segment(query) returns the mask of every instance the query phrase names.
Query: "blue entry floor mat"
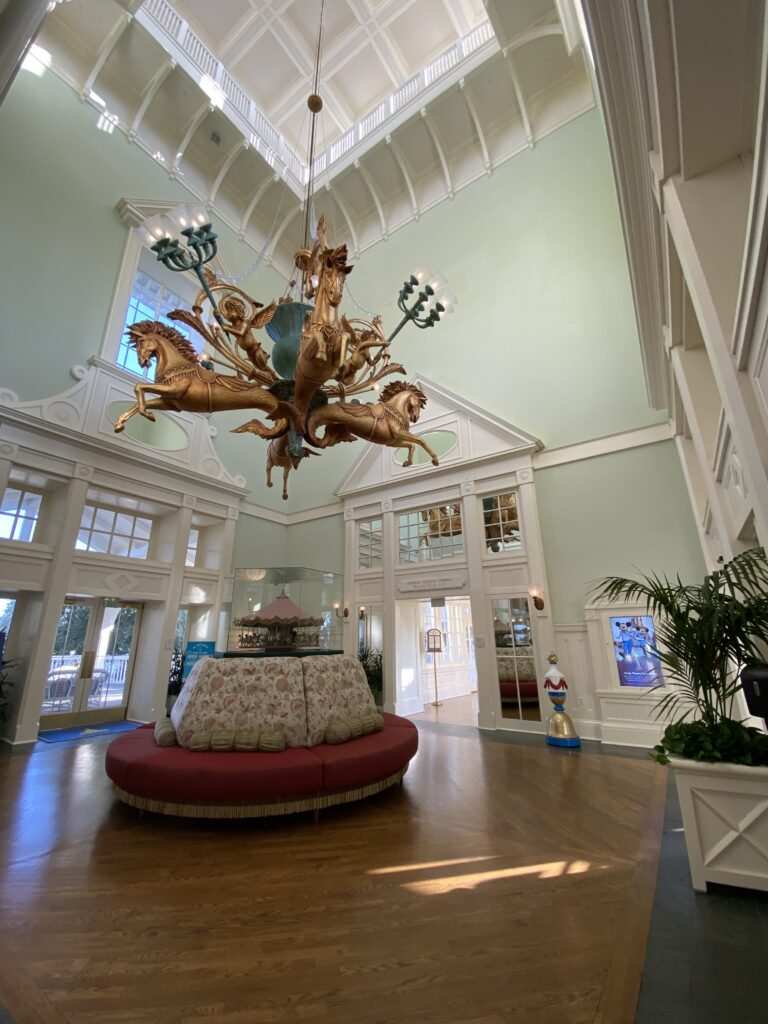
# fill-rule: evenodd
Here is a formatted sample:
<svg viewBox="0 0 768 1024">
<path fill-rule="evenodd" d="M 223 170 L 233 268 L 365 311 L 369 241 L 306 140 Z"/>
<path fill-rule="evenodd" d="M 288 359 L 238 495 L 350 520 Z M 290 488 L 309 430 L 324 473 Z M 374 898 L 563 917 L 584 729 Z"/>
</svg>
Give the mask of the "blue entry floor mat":
<svg viewBox="0 0 768 1024">
<path fill-rule="evenodd" d="M 44 731 L 39 732 L 38 740 L 48 743 L 52 743 L 92 738 L 113 733 L 120 733 L 132 730 L 138 727 L 138 723 L 124 721 L 112 723 L 104 723 L 99 725 Z"/>
</svg>

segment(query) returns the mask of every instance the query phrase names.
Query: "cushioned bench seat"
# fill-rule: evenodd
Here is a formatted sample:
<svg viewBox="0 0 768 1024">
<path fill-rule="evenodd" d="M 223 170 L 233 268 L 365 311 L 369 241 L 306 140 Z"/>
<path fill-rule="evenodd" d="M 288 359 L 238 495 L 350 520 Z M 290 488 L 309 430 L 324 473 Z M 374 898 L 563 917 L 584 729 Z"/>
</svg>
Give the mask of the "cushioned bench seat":
<svg viewBox="0 0 768 1024">
<path fill-rule="evenodd" d="M 196 817 L 249 817 L 313 810 L 366 797 L 400 781 L 418 747 L 418 734 L 413 722 L 384 713 L 384 729 L 338 745 L 321 744 L 308 748 L 287 748 L 279 753 L 192 751 L 180 746 L 158 747 L 151 724 L 116 737 L 107 750 L 106 770 L 120 799 L 134 807 L 166 814 Z"/>
</svg>

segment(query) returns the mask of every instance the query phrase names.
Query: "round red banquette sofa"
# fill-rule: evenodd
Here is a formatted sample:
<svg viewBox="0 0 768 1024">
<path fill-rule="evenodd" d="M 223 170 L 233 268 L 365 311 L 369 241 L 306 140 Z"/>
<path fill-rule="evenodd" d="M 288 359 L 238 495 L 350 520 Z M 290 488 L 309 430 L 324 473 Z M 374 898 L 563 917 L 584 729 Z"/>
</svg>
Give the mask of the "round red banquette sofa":
<svg viewBox="0 0 768 1024">
<path fill-rule="evenodd" d="M 134 807 L 168 815 L 209 818 L 253 817 L 311 811 L 368 797 L 401 781 L 418 747 L 418 732 L 412 721 L 384 712 L 382 728 L 339 744 L 322 741 L 327 724 L 374 706 L 358 660 L 350 655 L 295 659 L 204 659 L 196 666 L 171 714 L 180 745 L 158 746 L 153 723 L 116 737 L 106 751 L 106 770 L 118 799 Z M 255 722 L 272 728 L 277 721 L 291 744 L 279 752 L 189 749 L 186 744 L 201 731 L 192 727 L 204 724 L 214 730 L 250 727 Z"/>
</svg>

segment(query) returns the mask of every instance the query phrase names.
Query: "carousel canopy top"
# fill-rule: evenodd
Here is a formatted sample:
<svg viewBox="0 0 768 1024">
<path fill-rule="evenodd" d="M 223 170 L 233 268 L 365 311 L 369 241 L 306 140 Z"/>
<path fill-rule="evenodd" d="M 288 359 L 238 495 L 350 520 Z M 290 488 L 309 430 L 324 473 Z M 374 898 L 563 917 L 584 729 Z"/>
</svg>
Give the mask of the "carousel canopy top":
<svg viewBox="0 0 768 1024">
<path fill-rule="evenodd" d="M 268 605 L 248 617 L 249 622 L 255 625 L 268 626 L 280 625 L 285 626 L 317 626 L 322 625 L 323 619 L 311 615 L 297 606 L 284 591 Z"/>
</svg>

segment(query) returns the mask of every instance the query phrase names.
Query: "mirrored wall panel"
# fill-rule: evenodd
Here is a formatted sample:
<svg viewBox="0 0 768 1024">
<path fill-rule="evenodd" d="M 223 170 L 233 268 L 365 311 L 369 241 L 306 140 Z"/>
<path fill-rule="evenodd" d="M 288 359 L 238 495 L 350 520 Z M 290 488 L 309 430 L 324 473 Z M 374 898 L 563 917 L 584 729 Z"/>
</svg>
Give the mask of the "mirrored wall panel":
<svg viewBox="0 0 768 1024">
<path fill-rule="evenodd" d="M 537 676 L 529 603 L 526 597 L 492 599 L 493 624 L 502 716 L 506 719 L 541 721 L 540 694 Z"/>
</svg>

